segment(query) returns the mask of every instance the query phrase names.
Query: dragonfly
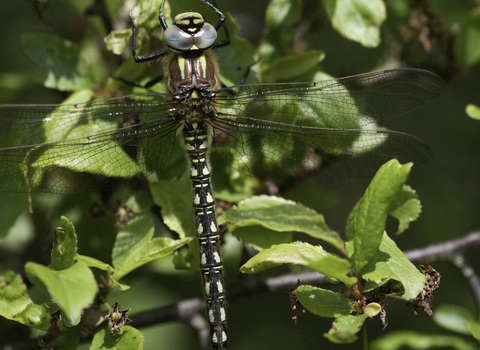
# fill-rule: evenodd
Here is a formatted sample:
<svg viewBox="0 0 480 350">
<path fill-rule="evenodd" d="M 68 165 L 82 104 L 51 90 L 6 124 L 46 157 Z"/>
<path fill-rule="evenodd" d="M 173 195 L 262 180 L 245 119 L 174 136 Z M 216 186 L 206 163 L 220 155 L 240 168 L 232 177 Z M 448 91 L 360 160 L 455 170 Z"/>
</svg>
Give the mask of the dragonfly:
<svg viewBox="0 0 480 350">
<path fill-rule="evenodd" d="M 149 92 L 75 104 L 35 105 L 0 105 L 0 190 L 6 192 L 47 192 L 60 194 L 81 193 L 114 186 L 112 179 L 132 179 L 151 174 L 168 165 L 180 139 L 187 159 L 192 192 L 192 205 L 195 213 L 200 262 L 212 348 L 228 350 L 226 305 L 220 233 L 216 217 L 215 198 L 211 183 L 210 151 L 215 152 L 234 168 L 245 174 L 279 183 L 308 179 L 325 183 L 355 177 L 372 175 L 385 162 L 391 159 L 419 164 L 431 158 L 432 152 L 427 143 L 417 137 L 402 132 L 372 128 L 378 121 L 398 116 L 422 106 L 441 93 L 443 84 L 439 77 L 428 71 L 417 69 L 394 69 L 317 82 L 243 84 L 227 87 L 223 86 L 219 74 L 220 67 L 211 51 L 230 44 L 224 14 L 207 0 L 198 0 L 218 14 L 218 21 L 212 26 L 197 12 L 183 12 L 174 17 L 172 25 L 168 26 L 163 12 L 164 0 L 159 11 L 159 22 L 164 32 L 165 50 L 137 56 L 137 28 L 131 11 L 130 16 L 133 28 L 132 52 L 136 63 L 162 58 L 166 93 Z M 224 27 L 226 40 L 217 40 L 218 30 Z"/>
</svg>

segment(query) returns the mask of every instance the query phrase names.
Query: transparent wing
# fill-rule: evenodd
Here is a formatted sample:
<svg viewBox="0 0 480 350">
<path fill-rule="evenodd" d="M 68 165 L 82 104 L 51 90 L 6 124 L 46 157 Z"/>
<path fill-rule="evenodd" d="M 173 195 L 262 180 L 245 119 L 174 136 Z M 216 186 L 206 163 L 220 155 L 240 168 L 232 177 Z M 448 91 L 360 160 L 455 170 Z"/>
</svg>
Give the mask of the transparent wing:
<svg viewBox="0 0 480 350">
<path fill-rule="evenodd" d="M 152 172 L 168 158 L 173 148 L 177 123 L 171 113 L 171 103 L 164 94 L 141 94 L 71 105 L 0 105 L 0 182 L 0 190 L 10 192 L 25 192 L 80 193 L 90 191 L 99 186 L 105 186 L 107 177 L 131 177 Z"/>
<path fill-rule="evenodd" d="M 219 112 L 216 117 L 208 121 L 215 129 L 214 145 L 220 154 L 243 172 L 263 178 L 282 178 L 301 175 L 315 171 L 324 182 L 373 174 L 381 164 L 394 157 L 403 162 L 412 161 L 417 164 L 431 158 L 431 151 L 427 144 L 413 136 L 393 131 L 369 130 L 366 127 L 378 120 L 396 116 L 419 107 L 440 93 L 442 86 L 441 80 L 433 74 L 422 70 L 390 70 L 334 80 L 310 83 L 242 85 L 240 95 L 223 97 L 218 90 L 215 102 Z M 98 186 L 106 186 L 105 177 L 123 178 L 150 173 L 165 163 L 173 150 L 176 131 L 182 121 L 176 120 L 174 105 L 168 99 L 171 95 L 154 93 L 128 96 L 73 105 L 0 105 L 0 190 L 14 192 L 32 192 L 77 193 L 89 191 Z"/>
<path fill-rule="evenodd" d="M 348 178 L 374 174 L 380 165 L 392 158 L 397 158 L 402 162 L 413 162 L 418 164 L 429 159 L 432 154 L 428 145 L 417 137 L 396 131 L 374 130 L 368 127 L 377 121 L 397 116 L 422 106 L 439 94 L 442 89 L 442 80 L 430 72 L 414 69 L 398 69 L 371 73 L 339 79 L 308 83 L 246 85 L 241 87 L 241 94 L 234 96 L 225 96 L 217 99 L 220 114 L 211 124 L 215 129 L 214 143 L 217 151 L 243 172 L 263 178 L 273 178 L 281 181 L 293 177 L 301 177 L 307 173 L 315 172 L 321 182 L 330 182 Z"/>
</svg>

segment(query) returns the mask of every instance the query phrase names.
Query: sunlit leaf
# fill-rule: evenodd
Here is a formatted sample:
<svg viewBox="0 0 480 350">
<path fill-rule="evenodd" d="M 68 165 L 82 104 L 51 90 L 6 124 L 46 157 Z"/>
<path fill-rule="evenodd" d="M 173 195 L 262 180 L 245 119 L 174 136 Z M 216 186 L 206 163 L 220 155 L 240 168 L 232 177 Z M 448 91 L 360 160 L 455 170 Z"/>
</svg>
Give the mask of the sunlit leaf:
<svg viewBox="0 0 480 350">
<path fill-rule="evenodd" d="M 390 212 L 398 207 L 394 205 L 402 198 L 404 185 L 410 172 L 412 163 L 401 165 L 395 159 L 386 163 L 380 168 L 368 187 L 364 195 L 354 208 L 349 216 L 347 224 L 347 236 L 354 241 L 354 252 L 353 259 L 355 267 L 358 269 L 362 268 L 375 253 L 381 243 L 387 217 Z"/>
<path fill-rule="evenodd" d="M 425 332 L 405 331 L 394 331 L 396 332 L 391 332 L 375 340 L 370 345 L 371 350 L 396 350 L 405 349 L 405 348 L 421 350 L 425 349 L 440 348 L 444 348 L 446 347 L 457 350 L 473 350 L 478 348 L 478 345 L 467 341 L 460 336 L 436 334 L 425 334 Z"/>
<path fill-rule="evenodd" d="M 298 299 L 303 307 L 315 314 L 322 317 L 337 317 L 343 315 L 343 316 L 351 314 L 354 310 L 352 305 L 352 301 L 340 294 L 332 291 L 306 285 L 298 287 L 295 291 L 295 295 Z"/>
<path fill-rule="evenodd" d="M 144 340 L 144 336 L 140 332 L 134 328 L 129 326 L 123 326 L 121 333 L 113 335 L 108 331 L 105 327 L 96 332 L 89 350 L 138 350 L 142 349 L 143 344 Z"/>
<path fill-rule="evenodd" d="M 75 228 L 73 225 L 66 217 L 62 216 L 61 218 L 65 228 L 57 228 L 55 235 L 55 245 L 52 250 L 51 255 L 51 262 L 50 269 L 57 271 L 64 270 L 69 268 L 73 265 L 75 261 L 75 257 L 77 250 L 77 237 L 75 232 Z"/>
<path fill-rule="evenodd" d="M 279 197 L 267 196 L 256 196 L 239 203 L 237 208 L 233 208 L 223 214 L 219 219 L 220 224 L 225 222 L 234 224 L 240 227 L 245 227 L 259 225 L 274 231 L 285 232 L 303 232 L 317 239 L 323 240 L 343 251 L 343 242 L 336 232 L 329 229 L 324 220 L 323 216 L 314 211 L 299 204 Z"/>
<path fill-rule="evenodd" d="M 331 329 L 324 336 L 332 342 L 339 344 L 349 344 L 355 342 L 358 338 L 357 334 L 361 329 L 365 321 L 368 317 L 365 313 L 357 316 L 352 315 L 340 316 L 334 321 Z"/>
<path fill-rule="evenodd" d="M 470 118 L 477 120 L 480 120 L 480 107 L 477 106 L 473 104 L 468 104 L 466 108 L 466 112 Z"/>
<path fill-rule="evenodd" d="M 256 273 L 284 264 L 290 264 L 306 266 L 313 270 L 337 279 L 349 286 L 356 282 L 356 278 L 349 276 L 351 270 L 351 266 L 349 262 L 325 251 L 321 246 L 313 246 L 307 243 L 296 242 L 296 243 L 277 245 L 262 251 L 245 263 L 239 270 L 243 273 Z"/>
<path fill-rule="evenodd" d="M 162 215 L 165 224 L 173 231 L 177 232 L 180 236 L 180 238 L 190 237 L 194 237 L 196 233 L 195 215 L 192 205 L 192 198 L 189 181 L 183 180 L 179 180 L 175 181 L 159 181 L 151 185 L 151 191 L 155 204 L 161 207 Z"/>
<path fill-rule="evenodd" d="M 386 18 L 386 10 L 384 2 L 381 0 L 324 0 L 324 4 L 327 14 L 332 22 L 332 26 L 341 34 L 351 40 L 358 42 L 366 47 L 377 47 L 380 43 L 380 26 Z"/>
<path fill-rule="evenodd" d="M 83 309 L 90 305 L 98 289 L 98 287 L 92 272 L 84 263 L 78 262 L 66 270 L 58 271 L 53 271 L 45 266 L 30 262 L 26 264 L 25 269 L 27 276 L 35 275 L 45 286 L 48 292 L 53 296 L 63 312 L 67 316 L 69 320 L 75 323 L 78 322 Z"/>
<path fill-rule="evenodd" d="M 377 252 L 371 257 L 366 265 L 362 269 L 362 278 L 368 281 L 373 281 L 379 286 L 391 279 L 401 282 L 404 288 L 404 292 L 401 297 L 406 300 L 410 300 L 417 297 L 424 287 L 425 277 L 408 259 L 403 252 L 397 246 L 393 240 L 386 234 L 384 234 L 380 245 Z"/>
<path fill-rule="evenodd" d="M 454 332 L 469 335 L 471 334 L 468 323 L 467 322 L 475 321 L 475 317 L 470 310 L 468 310 L 461 306 L 457 305 L 446 305 L 444 304 L 437 307 L 433 315 L 433 319 L 437 324 L 446 329 Z"/>
</svg>

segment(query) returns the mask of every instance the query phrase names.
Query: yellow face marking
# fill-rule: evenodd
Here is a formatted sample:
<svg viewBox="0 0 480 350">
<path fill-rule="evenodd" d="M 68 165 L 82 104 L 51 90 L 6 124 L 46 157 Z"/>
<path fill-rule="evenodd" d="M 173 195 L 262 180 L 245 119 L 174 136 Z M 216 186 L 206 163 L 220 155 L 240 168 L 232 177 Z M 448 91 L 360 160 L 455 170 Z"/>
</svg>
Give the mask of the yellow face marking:
<svg viewBox="0 0 480 350">
<path fill-rule="evenodd" d="M 200 58 L 200 64 L 202 68 L 203 66 L 203 72 L 204 78 L 206 74 L 205 73 L 207 68 L 207 64 L 205 55 L 202 55 Z"/>
<path fill-rule="evenodd" d="M 191 12 L 185 12 L 181 13 L 174 17 L 174 22 L 175 24 L 179 24 L 188 25 L 192 20 L 192 23 L 198 25 L 204 22 L 204 20 L 203 16 L 199 13 L 190 11 Z"/>
<path fill-rule="evenodd" d="M 185 59 L 183 57 L 179 56 L 178 55 L 177 61 L 178 59 L 178 67 L 179 65 L 181 79 L 185 79 Z"/>
</svg>

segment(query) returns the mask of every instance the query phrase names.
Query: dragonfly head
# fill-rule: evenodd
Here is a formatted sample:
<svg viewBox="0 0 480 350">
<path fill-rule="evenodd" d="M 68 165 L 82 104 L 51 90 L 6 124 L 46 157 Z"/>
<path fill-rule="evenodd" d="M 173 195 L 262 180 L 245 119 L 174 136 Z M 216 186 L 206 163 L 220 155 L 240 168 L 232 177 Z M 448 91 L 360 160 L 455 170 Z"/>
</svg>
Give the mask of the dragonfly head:
<svg viewBox="0 0 480 350">
<path fill-rule="evenodd" d="M 173 24 L 165 30 L 165 42 L 172 51 L 182 53 L 195 50 L 207 50 L 214 45 L 217 37 L 216 29 L 210 24 L 206 23 L 202 15 L 196 12 L 185 12 L 175 16 Z"/>
</svg>

